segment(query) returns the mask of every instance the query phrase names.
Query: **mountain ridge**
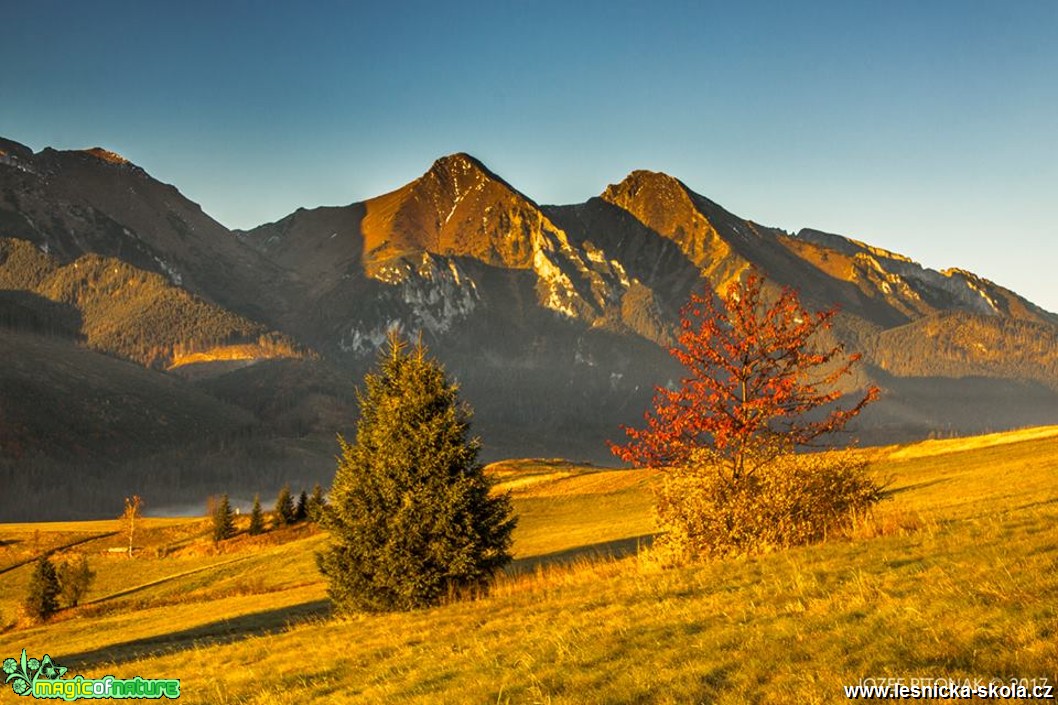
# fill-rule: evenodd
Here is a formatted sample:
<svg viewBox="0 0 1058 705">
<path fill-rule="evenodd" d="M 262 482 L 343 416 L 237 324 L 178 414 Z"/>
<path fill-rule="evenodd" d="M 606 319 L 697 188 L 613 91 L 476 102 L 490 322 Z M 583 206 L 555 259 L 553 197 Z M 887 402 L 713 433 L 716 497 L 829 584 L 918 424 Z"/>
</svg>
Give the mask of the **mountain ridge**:
<svg viewBox="0 0 1058 705">
<path fill-rule="evenodd" d="M 843 236 L 806 228 L 793 234 L 739 217 L 667 174 L 637 169 L 582 204 L 540 205 L 466 152 L 443 156 L 402 187 L 349 205 L 304 208 L 249 230 L 227 230 L 180 193 L 110 149 L 34 152 L 16 142 L 0 138 L 0 328 L 14 335 L 44 334 L 63 339 L 66 353 L 45 358 L 60 368 L 29 377 L 46 398 L 70 377 L 65 366 L 108 369 L 72 349 L 86 346 L 160 369 L 172 380 L 250 414 L 248 437 L 291 447 L 325 448 L 342 417 L 355 413 L 355 382 L 370 368 L 389 330 L 423 338 L 477 411 L 475 429 L 485 439 L 485 457 L 561 455 L 607 462 L 606 440 L 616 437 L 620 424 L 637 424 L 656 387 L 675 384 L 683 373 L 666 352 L 675 343 L 680 311 L 691 291 L 707 283 L 720 291 L 752 267 L 764 273 L 772 287 L 793 286 L 809 308 L 841 308 L 827 339 L 864 354 L 864 364 L 845 390 L 880 383 L 888 394 L 863 417 L 859 436 L 889 441 L 1058 421 L 1058 366 L 1043 341 L 1058 340 L 1058 316 L 983 278 L 959 269 L 931 270 L 900 254 Z M 320 480 L 328 477 L 331 452 L 303 458 Z M 26 428 L 19 437 L 62 438 L 52 427 Z M 32 417 L 35 424 L 63 423 L 60 413 Z M 0 389 L 0 408 L 18 402 L 10 389 Z"/>
</svg>

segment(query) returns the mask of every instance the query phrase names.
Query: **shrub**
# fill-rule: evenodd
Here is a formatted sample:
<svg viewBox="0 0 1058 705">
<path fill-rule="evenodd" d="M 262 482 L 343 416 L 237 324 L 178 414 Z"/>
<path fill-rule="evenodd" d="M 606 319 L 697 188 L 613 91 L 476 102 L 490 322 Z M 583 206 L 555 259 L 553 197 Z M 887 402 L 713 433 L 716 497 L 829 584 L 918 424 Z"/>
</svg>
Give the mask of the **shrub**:
<svg viewBox="0 0 1058 705">
<path fill-rule="evenodd" d="M 87 592 L 95 577 L 95 573 L 90 569 L 87 556 L 80 554 L 78 558 L 71 559 L 61 564 L 57 571 L 57 575 L 60 586 L 60 593 L 66 605 L 70 607 L 76 607 Z"/>
<path fill-rule="evenodd" d="M 721 299 L 708 285 L 702 294 L 694 293 L 681 313 L 679 345 L 669 351 L 686 369 L 680 386 L 657 388 L 652 409 L 645 414 L 645 428 L 623 428 L 630 442 L 610 447 L 623 460 L 668 468 L 658 499 L 658 515 L 667 534 L 658 547 L 672 559 L 762 551 L 821 539 L 848 519 L 850 512 L 863 512 L 880 499 L 881 488 L 867 476 L 865 465 L 850 454 L 836 452 L 796 455 L 798 449 L 835 447 L 835 436 L 881 393 L 874 385 L 844 401 L 839 381 L 851 373 L 860 355 L 849 355 L 823 333 L 830 328 L 837 309 L 813 313 L 802 306 L 794 289 L 769 287 L 755 270 L 742 281 L 734 281 Z"/>
<path fill-rule="evenodd" d="M 857 517 L 868 511 L 882 496 L 882 487 L 869 476 L 866 462 L 847 450 L 786 456 L 759 467 L 753 474 L 734 482 L 717 467 L 706 464 L 676 468 L 667 473 L 658 491 L 658 518 L 664 533 L 657 541 L 657 551 L 675 563 L 698 556 L 718 556 L 760 553 L 823 540 L 833 533 L 848 530 Z"/>
</svg>

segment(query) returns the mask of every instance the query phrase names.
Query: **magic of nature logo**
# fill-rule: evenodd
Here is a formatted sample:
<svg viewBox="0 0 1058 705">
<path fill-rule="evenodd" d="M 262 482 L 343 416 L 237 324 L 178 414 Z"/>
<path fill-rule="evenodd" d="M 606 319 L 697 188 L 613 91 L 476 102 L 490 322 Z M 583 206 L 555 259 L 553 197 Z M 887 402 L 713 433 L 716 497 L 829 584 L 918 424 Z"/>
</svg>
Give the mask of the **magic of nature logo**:
<svg viewBox="0 0 1058 705">
<path fill-rule="evenodd" d="M 60 699 L 71 701 L 81 699 L 159 699 L 164 697 L 174 699 L 180 697 L 180 679 L 147 679 L 136 677 L 129 679 L 120 679 L 110 675 L 97 679 L 86 679 L 79 675 L 68 679 L 63 678 L 69 669 L 54 662 L 48 654 L 39 659 L 27 657 L 27 652 L 23 648 L 20 659 L 10 658 L 5 659 L 2 666 L 7 682 L 17 695 L 45 699 Z"/>
</svg>

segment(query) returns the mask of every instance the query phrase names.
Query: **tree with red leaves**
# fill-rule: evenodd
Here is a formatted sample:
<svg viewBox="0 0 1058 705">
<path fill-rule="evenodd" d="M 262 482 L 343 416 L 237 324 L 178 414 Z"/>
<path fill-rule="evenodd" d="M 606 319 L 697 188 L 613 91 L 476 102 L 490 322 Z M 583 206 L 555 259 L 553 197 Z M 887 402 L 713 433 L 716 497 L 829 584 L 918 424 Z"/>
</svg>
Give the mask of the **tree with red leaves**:
<svg viewBox="0 0 1058 705">
<path fill-rule="evenodd" d="M 837 309 L 813 313 L 802 306 L 794 289 L 784 288 L 769 304 L 760 274 L 752 272 L 742 281 L 733 283 L 720 300 L 707 285 L 704 292 L 694 294 L 681 312 L 679 345 L 669 351 L 689 372 L 678 388 L 657 388 L 652 411 L 645 413 L 646 428 L 622 428 L 631 440 L 625 445 L 611 444 L 611 450 L 624 461 L 655 467 L 692 465 L 717 468 L 728 484 L 736 485 L 761 467 L 798 448 L 831 445 L 825 437 L 840 430 L 879 394 L 874 385 L 849 407 L 839 408 L 840 393 L 835 384 L 849 373 L 860 355 L 846 355 L 841 344 L 816 347 L 817 334 L 830 327 Z"/>
</svg>

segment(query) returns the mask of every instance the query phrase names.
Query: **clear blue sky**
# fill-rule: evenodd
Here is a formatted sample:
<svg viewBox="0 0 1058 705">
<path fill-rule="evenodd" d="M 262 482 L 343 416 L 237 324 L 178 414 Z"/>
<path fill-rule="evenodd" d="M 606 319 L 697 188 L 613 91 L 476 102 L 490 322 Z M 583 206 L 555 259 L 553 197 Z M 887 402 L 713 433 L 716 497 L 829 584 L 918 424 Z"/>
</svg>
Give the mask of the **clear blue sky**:
<svg viewBox="0 0 1058 705">
<path fill-rule="evenodd" d="M 467 150 L 539 203 L 580 203 L 637 167 L 665 171 L 743 217 L 790 230 L 814 226 L 907 254 L 933 268 L 963 267 L 1008 286 L 1054 312 L 1058 304 L 1058 3 L 1053 0 L 889 2 L 523 2 L 439 3 L 64 2 L 0 0 L 0 134 L 38 149 L 103 146 L 120 152 L 162 180 L 174 184 L 225 225 L 244 228 L 279 218 L 301 206 L 346 204 L 383 193 L 420 175 L 438 155 Z"/>
</svg>

